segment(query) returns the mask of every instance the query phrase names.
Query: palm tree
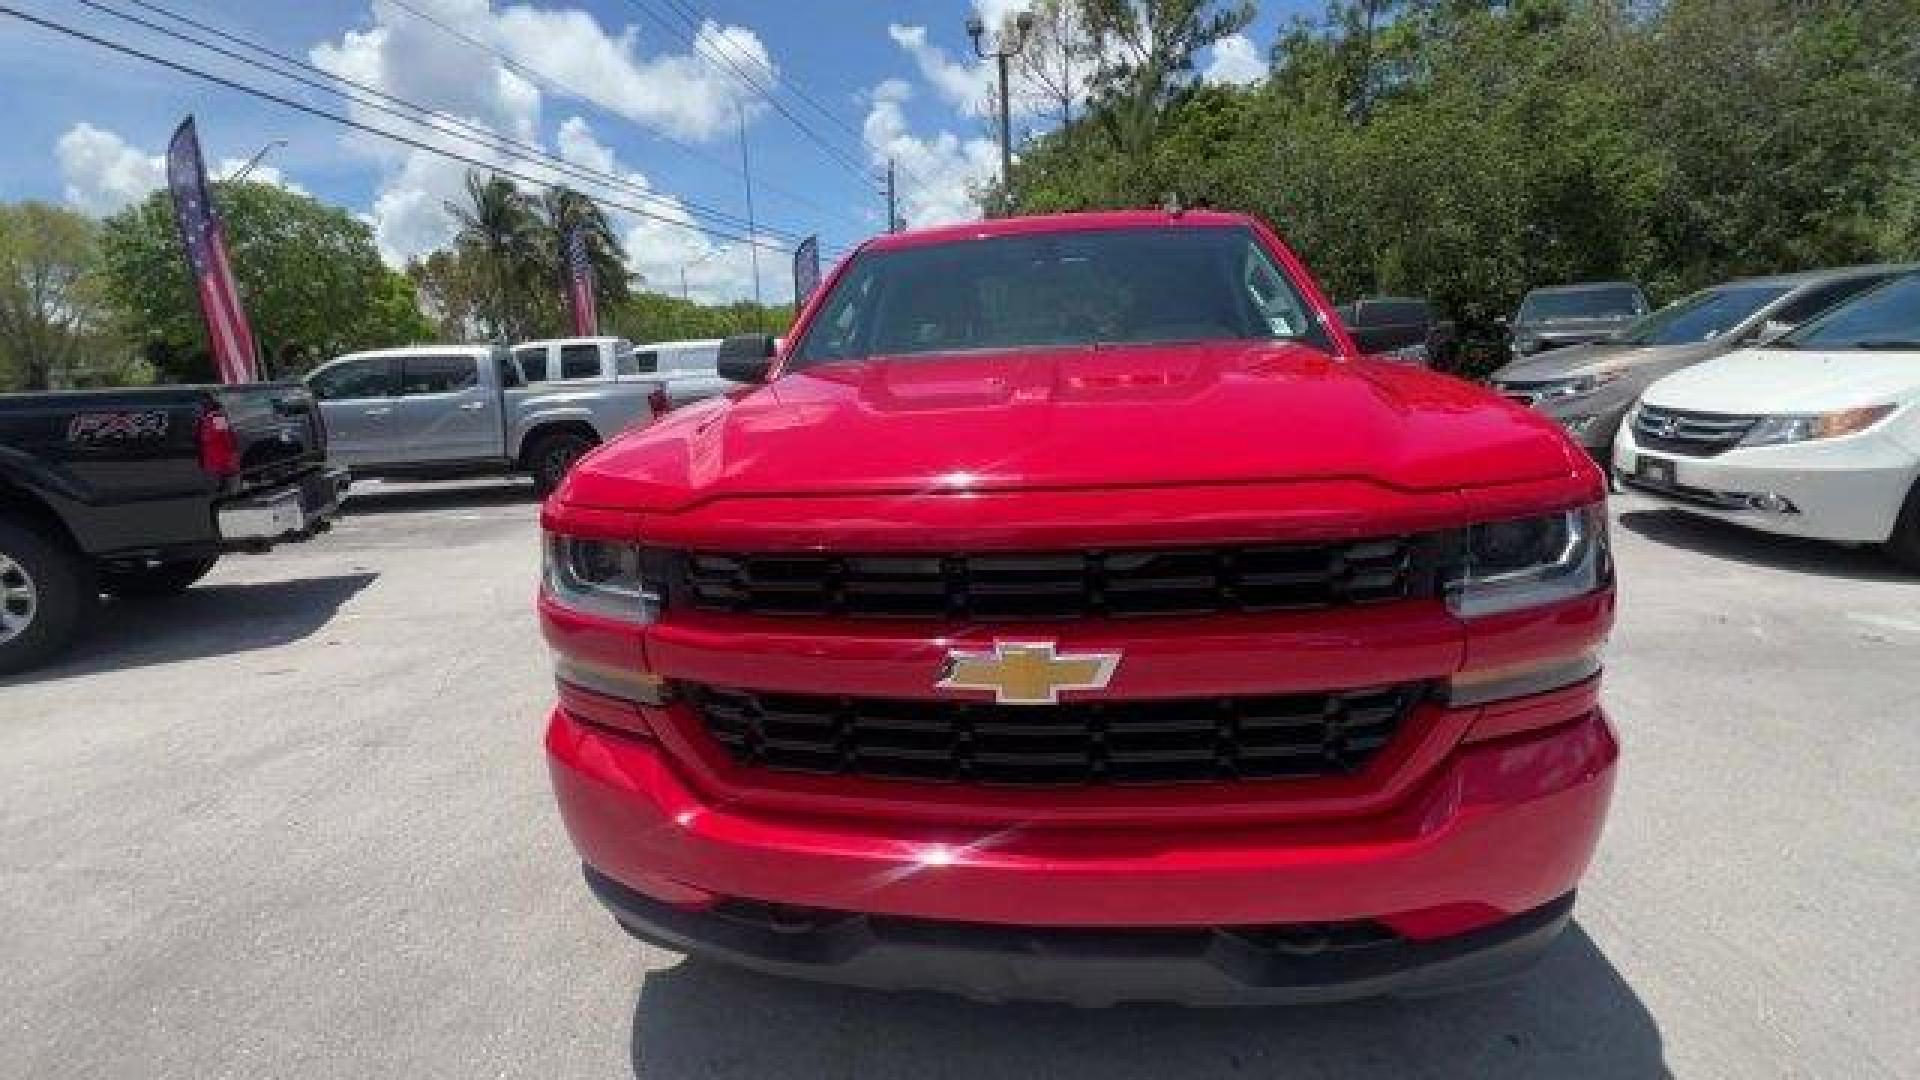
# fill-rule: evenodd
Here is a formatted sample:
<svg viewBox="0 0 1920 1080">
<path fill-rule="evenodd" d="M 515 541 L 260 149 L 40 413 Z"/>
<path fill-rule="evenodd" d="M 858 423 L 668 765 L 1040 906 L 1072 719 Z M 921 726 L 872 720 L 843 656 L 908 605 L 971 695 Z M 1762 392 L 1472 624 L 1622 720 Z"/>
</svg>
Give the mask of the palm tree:
<svg viewBox="0 0 1920 1080">
<path fill-rule="evenodd" d="M 522 340 L 533 333 L 543 292 L 545 253 L 540 219 L 535 200 L 498 175 L 484 177 L 476 171 L 466 176 L 467 204 L 448 202 L 446 207 L 460 225 L 455 241 L 463 256 L 471 260 L 486 285 L 478 314 L 492 336 L 505 341 Z"/>
<path fill-rule="evenodd" d="M 564 280 L 568 270 L 565 254 L 566 237 L 576 230 L 582 235 L 594 274 L 596 295 L 608 303 L 624 300 L 628 294 L 629 278 L 621 245 L 604 210 L 587 195 L 566 186 L 553 186 L 542 193 L 541 208 L 547 227 L 546 237 L 553 280 Z"/>
</svg>

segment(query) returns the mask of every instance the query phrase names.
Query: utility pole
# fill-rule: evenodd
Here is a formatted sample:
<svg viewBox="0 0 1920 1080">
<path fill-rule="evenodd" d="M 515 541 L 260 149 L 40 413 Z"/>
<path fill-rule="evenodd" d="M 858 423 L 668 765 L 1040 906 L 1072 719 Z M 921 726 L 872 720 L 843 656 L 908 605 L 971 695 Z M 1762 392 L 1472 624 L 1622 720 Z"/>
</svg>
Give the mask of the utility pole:
<svg viewBox="0 0 1920 1080">
<path fill-rule="evenodd" d="M 756 323 L 760 318 L 759 310 L 762 306 L 761 287 L 758 259 L 757 228 L 755 221 L 750 165 L 743 109 L 737 97 L 734 102 L 736 109 L 744 179 L 750 262 L 753 279 L 753 294 L 756 307 Z"/>
<path fill-rule="evenodd" d="M 998 29 L 991 51 L 983 45 L 986 30 L 984 20 L 977 14 L 968 16 L 966 28 L 977 56 L 983 60 L 990 58 L 997 60 L 998 81 L 1002 195 L 1003 204 L 1010 209 L 1012 202 L 1009 60 L 1022 52 L 1033 25 L 1033 17 L 1030 11 L 1020 11 L 1015 18 L 1015 34 L 1011 43 L 1005 40 L 1004 27 Z"/>
<path fill-rule="evenodd" d="M 885 195 L 886 193 L 887 220 L 886 231 L 895 232 L 899 230 L 900 220 L 897 211 L 895 175 L 895 167 L 893 159 L 889 158 L 887 165 Z"/>
</svg>

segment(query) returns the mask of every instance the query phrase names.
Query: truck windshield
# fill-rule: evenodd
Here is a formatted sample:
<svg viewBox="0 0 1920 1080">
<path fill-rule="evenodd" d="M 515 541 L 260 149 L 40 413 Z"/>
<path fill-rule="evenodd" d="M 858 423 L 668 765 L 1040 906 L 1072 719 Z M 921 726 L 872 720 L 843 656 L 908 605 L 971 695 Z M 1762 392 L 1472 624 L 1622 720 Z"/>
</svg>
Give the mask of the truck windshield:
<svg viewBox="0 0 1920 1080">
<path fill-rule="evenodd" d="M 1693 344 L 1726 334 L 1787 291 L 1784 285 L 1741 285 L 1704 290 L 1667 306 L 1635 323 L 1620 335 L 1619 341 L 1629 344 L 1653 346 Z"/>
<path fill-rule="evenodd" d="M 1530 293 L 1523 302 L 1515 321 L 1522 323 L 1537 323 L 1567 320 L 1623 318 L 1643 314 L 1647 305 L 1638 289 L 1627 286 Z"/>
<path fill-rule="evenodd" d="M 1892 280 L 1783 337 L 1780 341 L 1797 348 L 1837 350 L 1883 350 L 1920 352 L 1920 274 L 1910 274 Z"/>
<path fill-rule="evenodd" d="M 1247 228 L 1191 227 L 1077 231 L 988 238 L 928 246 L 863 252 L 839 279 L 788 361 L 796 366 L 870 357 L 1018 349 L 1221 340 L 1296 339 L 1331 347 L 1302 297 Z"/>
</svg>

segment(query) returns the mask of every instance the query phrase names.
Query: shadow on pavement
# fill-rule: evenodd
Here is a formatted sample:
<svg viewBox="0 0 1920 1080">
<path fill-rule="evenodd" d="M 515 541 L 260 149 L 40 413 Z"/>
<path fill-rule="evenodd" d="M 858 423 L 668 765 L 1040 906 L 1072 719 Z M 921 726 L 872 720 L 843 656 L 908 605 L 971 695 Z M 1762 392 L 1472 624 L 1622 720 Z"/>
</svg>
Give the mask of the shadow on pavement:
<svg viewBox="0 0 1920 1080">
<path fill-rule="evenodd" d="M 342 514 L 350 516 L 361 516 L 438 510 L 520 505 L 538 506 L 541 501 L 530 483 L 512 481 L 497 481 L 482 483 L 454 483 L 398 486 L 356 483 L 342 506 Z"/>
<path fill-rule="evenodd" d="M 1620 526 L 1650 540 L 1668 546 L 1761 567 L 1836 578 L 1869 581 L 1914 581 L 1920 579 L 1877 551 L 1794 537 L 1769 534 L 1667 508 L 1624 511 L 1617 516 Z"/>
<path fill-rule="evenodd" d="M 1035 1005 L 989 1006 L 927 994 L 890 994 L 789 982 L 695 959 L 647 974 L 636 1006 L 631 1047 L 633 1073 L 651 1080 L 730 1075 L 762 1077 L 899 1076 L 1021 1080 L 1028 1077 L 1144 1078 L 1234 1076 L 1311 1077 L 1458 1077 L 1647 1078 L 1668 1076 L 1659 1029 L 1633 991 L 1576 924 L 1549 952 L 1535 972 L 1510 986 L 1436 998 L 1277 1009 L 1197 1010 L 1136 1006 L 1094 1012 Z"/>
<path fill-rule="evenodd" d="M 199 585 L 178 596 L 134 601 L 107 600 L 98 613 L 93 626 L 59 662 L 0 683 L 43 682 L 278 646 L 308 637 L 326 625 L 344 603 L 376 579 L 377 573 L 358 573 L 270 582 Z"/>
</svg>

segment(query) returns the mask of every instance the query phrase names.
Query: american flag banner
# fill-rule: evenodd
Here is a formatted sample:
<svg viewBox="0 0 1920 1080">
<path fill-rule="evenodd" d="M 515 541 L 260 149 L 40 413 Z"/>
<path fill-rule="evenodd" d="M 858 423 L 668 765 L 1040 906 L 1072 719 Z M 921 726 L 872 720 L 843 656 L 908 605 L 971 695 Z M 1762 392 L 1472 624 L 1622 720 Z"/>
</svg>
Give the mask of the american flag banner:
<svg viewBox="0 0 1920 1080">
<path fill-rule="evenodd" d="M 222 381 L 229 384 L 256 381 L 258 369 L 252 333 L 230 265 L 223 226 L 212 203 L 193 116 L 186 117 L 173 134 L 167 156 L 168 183 L 185 252 L 205 320 L 211 349 Z"/>
<path fill-rule="evenodd" d="M 567 234 L 566 241 L 568 297 L 574 320 L 574 332 L 576 336 L 587 337 L 599 335 L 593 269 L 584 235 L 577 228 Z"/>
<path fill-rule="evenodd" d="M 808 235 L 795 250 L 793 258 L 794 300 L 796 310 L 807 301 L 820 282 L 820 267 L 818 235 Z"/>
</svg>

